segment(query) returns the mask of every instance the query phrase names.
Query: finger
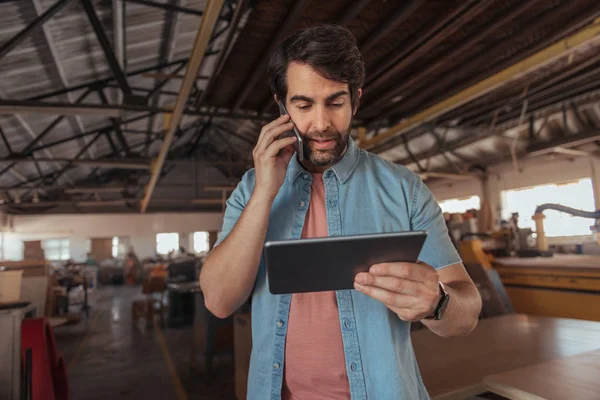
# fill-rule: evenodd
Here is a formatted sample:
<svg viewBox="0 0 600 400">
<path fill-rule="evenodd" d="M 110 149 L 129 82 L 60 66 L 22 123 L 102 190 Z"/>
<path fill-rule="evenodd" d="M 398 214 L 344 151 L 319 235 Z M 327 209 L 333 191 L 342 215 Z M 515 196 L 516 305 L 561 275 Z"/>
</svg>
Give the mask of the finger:
<svg viewBox="0 0 600 400">
<path fill-rule="evenodd" d="M 423 283 L 393 276 L 379 276 L 366 273 L 360 273 L 355 278 L 356 282 L 365 286 L 372 286 L 384 289 L 396 293 L 417 297 L 426 290 L 426 288 Z"/>
<path fill-rule="evenodd" d="M 356 283 L 354 285 L 355 289 L 368 296 L 383 303 L 388 307 L 401 308 L 412 308 L 418 300 L 414 297 L 402 294 L 394 293 L 388 290 L 373 286 L 363 285 Z"/>
<path fill-rule="evenodd" d="M 268 157 L 276 157 L 282 149 L 284 149 L 289 146 L 294 144 L 298 140 L 295 136 L 293 137 L 287 137 L 282 139 L 274 140 L 271 144 L 266 150 L 264 154 Z"/>
<path fill-rule="evenodd" d="M 432 267 L 426 264 L 418 264 L 397 262 L 399 263 L 385 263 L 373 265 L 369 270 L 369 273 L 380 276 L 395 276 L 395 277 L 407 279 L 419 282 L 437 282 L 439 278 L 436 270 Z"/>
<path fill-rule="evenodd" d="M 273 127 L 268 131 L 264 132 L 264 136 L 259 147 L 257 148 L 259 153 L 263 152 L 275 141 L 277 137 L 281 135 L 285 132 L 290 130 L 294 127 L 293 123 L 289 122 Z"/>
<path fill-rule="evenodd" d="M 264 126 L 263 127 L 259 136 L 256 147 L 259 148 L 264 139 L 264 138 L 269 131 L 273 128 L 279 125 L 289 122 L 290 118 L 288 114 L 284 114 Z"/>
</svg>

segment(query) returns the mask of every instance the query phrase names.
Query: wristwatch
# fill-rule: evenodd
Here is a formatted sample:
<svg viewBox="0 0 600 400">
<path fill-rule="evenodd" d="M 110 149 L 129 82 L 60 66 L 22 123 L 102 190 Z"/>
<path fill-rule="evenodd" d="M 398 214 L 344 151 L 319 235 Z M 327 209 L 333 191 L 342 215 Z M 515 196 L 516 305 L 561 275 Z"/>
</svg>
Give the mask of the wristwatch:
<svg viewBox="0 0 600 400">
<path fill-rule="evenodd" d="M 450 297 L 446 291 L 442 282 L 439 282 L 440 292 L 440 299 L 435 309 L 432 314 L 423 319 L 430 320 L 441 320 L 448 306 L 449 301 Z"/>
</svg>

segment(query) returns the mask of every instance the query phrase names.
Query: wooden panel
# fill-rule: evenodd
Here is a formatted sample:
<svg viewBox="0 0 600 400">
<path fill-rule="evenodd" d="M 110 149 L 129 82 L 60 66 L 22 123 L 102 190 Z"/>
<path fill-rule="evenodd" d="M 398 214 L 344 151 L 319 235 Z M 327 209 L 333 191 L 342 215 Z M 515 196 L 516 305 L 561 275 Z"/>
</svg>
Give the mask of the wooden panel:
<svg viewBox="0 0 600 400">
<path fill-rule="evenodd" d="M 47 276 L 49 272 L 49 266 L 46 260 L 41 259 L 27 259 L 20 261 L 4 261 L 0 262 L 1 266 L 6 268 L 10 270 L 12 269 L 23 270 L 23 277 L 43 276 Z"/>
<path fill-rule="evenodd" d="M 581 319 L 595 321 L 600 321 L 600 294 L 583 293 L 579 292 L 529 288 L 520 288 L 507 286 L 506 290 L 512 302 L 516 312 L 526 314 L 544 316 Z"/>
<path fill-rule="evenodd" d="M 563 274 L 558 271 L 550 271 L 546 274 L 531 274 L 526 271 L 505 272 L 499 269 L 498 271 L 504 285 L 522 285 L 549 288 L 558 288 L 579 290 L 596 291 L 600 293 L 600 273 L 595 277 L 588 277 L 570 276 L 567 274 Z"/>
<path fill-rule="evenodd" d="M 494 263 L 497 265 L 511 267 L 523 267 L 546 268 L 572 268 L 584 270 L 600 270 L 600 255 L 559 254 L 556 254 L 552 257 L 533 257 L 529 258 L 513 257 L 497 258 Z"/>
<path fill-rule="evenodd" d="M 42 246 L 41 241 L 24 241 L 23 244 L 24 244 L 23 257 L 25 259 L 31 259 L 44 260 L 44 252 Z"/>
<path fill-rule="evenodd" d="M 419 367 L 426 387 L 433 399 L 463 398 L 485 391 L 481 380 L 486 376 L 508 371 L 513 369 L 595 350 L 600 348 L 600 322 L 530 316 L 519 314 L 511 314 L 503 316 L 480 320 L 478 326 L 470 335 L 448 338 L 439 337 L 427 329 L 415 331 L 411 333 L 413 343 Z"/>
<path fill-rule="evenodd" d="M 112 258 L 112 238 L 91 238 L 91 252 L 98 263 L 108 258 Z"/>
<path fill-rule="evenodd" d="M 600 350 L 597 350 L 558 360 L 551 361 L 513 370 L 505 373 L 492 375 L 484 378 L 484 382 L 489 389 L 494 392 L 510 399 L 536 400 L 541 399 L 565 399 L 594 400 L 600 398 Z"/>
</svg>

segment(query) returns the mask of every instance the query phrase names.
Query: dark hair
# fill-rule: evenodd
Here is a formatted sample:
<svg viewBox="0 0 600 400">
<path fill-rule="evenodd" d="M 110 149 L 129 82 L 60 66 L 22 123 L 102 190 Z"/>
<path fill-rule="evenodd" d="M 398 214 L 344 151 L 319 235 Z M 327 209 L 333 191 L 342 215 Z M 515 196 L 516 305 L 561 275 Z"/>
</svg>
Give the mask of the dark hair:
<svg viewBox="0 0 600 400">
<path fill-rule="evenodd" d="M 358 89 L 363 87 L 365 76 L 364 61 L 357 46 L 355 38 L 350 31 L 338 25 L 327 24 L 299 30 L 279 44 L 273 52 L 269 61 L 268 70 L 269 84 L 273 93 L 281 100 L 285 102 L 287 94 L 287 70 L 290 62 L 297 62 L 311 66 L 315 71 L 326 79 L 349 84 L 351 103 L 354 111 L 358 106 Z"/>
</svg>

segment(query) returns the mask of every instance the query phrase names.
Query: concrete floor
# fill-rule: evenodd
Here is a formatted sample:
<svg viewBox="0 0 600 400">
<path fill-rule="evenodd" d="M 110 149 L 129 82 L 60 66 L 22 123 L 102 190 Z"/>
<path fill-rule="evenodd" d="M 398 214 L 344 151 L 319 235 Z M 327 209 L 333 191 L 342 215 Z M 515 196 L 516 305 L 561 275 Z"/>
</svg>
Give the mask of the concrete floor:
<svg viewBox="0 0 600 400">
<path fill-rule="evenodd" d="M 190 371 L 190 354 L 192 339 L 192 327 L 170 329 L 156 324 L 148 327 L 142 319 L 134 325 L 131 321 L 131 301 L 141 295 L 141 287 L 109 286 L 98 289 L 89 296 L 92 308 L 89 319 L 75 325 L 58 327 L 54 331 L 58 348 L 67 363 L 71 396 L 73 400 L 118 399 L 175 399 L 179 400 L 194 399 L 234 399 L 233 360 L 229 354 L 216 357 L 214 363 L 214 376 L 209 386 L 204 381 L 202 356 L 198 355 L 198 370 Z"/>
</svg>

